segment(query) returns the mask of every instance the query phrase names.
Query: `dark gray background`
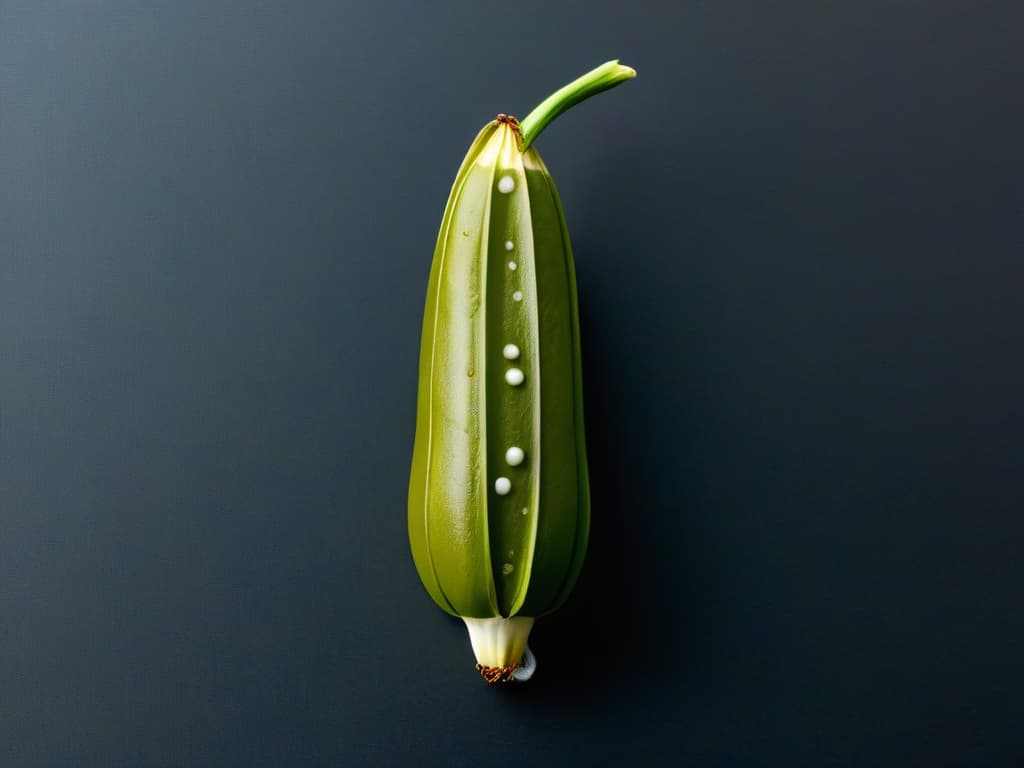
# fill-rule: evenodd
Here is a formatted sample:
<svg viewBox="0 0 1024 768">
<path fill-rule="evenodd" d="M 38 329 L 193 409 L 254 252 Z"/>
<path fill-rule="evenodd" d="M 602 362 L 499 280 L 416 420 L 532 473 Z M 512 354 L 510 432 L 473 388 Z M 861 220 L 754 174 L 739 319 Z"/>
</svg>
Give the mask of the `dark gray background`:
<svg viewBox="0 0 1024 768">
<path fill-rule="evenodd" d="M 631 3 L 51 2 L 0 2 L 0 766 L 611 765 L 1019 765 L 1024 704 L 1024 244 L 1021 13 L 991 2 L 729 2 Z M 563 116 L 537 143 L 561 188 L 577 256 L 583 318 L 588 428 L 595 504 L 591 554 L 573 602 L 534 630 L 538 676 L 517 689 L 489 690 L 476 675 L 462 626 L 440 613 L 420 586 L 407 551 L 405 512 L 421 312 L 432 247 L 450 182 L 472 137 L 498 110 L 522 114 L 558 85 L 616 55 L 639 70 L 638 79 Z"/>
</svg>

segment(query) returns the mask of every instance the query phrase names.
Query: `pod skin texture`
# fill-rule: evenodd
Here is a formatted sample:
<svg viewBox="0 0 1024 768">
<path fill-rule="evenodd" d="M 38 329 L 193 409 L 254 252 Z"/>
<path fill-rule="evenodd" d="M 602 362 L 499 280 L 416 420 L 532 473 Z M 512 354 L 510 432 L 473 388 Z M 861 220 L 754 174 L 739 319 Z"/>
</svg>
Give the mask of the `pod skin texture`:
<svg viewBox="0 0 1024 768">
<path fill-rule="evenodd" d="M 408 528 L 414 562 L 425 588 L 442 609 L 465 620 L 481 674 L 488 681 L 527 679 L 536 665 L 526 643 L 535 619 L 557 609 L 570 594 L 583 564 L 589 532 L 590 504 L 584 434 L 578 311 L 575 272 L 567 227 L 556 187 L 532 142 L 547 123 L 572 106 L 637 74 L 616 60 L 603 64 L 547 97 L 520 125 L 516 118 L 500 115 L 477 134 L 456 176 L 442 220 L 430 274 L 422 333 L 416 430 L 408 502 Z"/>
<path fill-rule="evenodd" d="M 537 617 L 553 611 L 567 598 L 583 563 L 589 528 L 589 497 L 583 425 L 579 330 L 575 275 L 567 228 L 555 185 L 535 148 L 522 151 L 517 123 L 503 116 L 482 128 L 457 174 L 442 222 L 429 281 L 422 339 L 416 433 L 409 497 L 409 530 L 414 562 L 426 588 L 438 605 L 453 615 L 472 618 Z M 516 447 L 524 453 L 521 463 L 511 467 L 505 454 Z M 515 345 L 519 354 L 508 360 L 506 346 Z M 495 489 L 507 483 L 511 489 L 503 495 Z"/>
</svg>

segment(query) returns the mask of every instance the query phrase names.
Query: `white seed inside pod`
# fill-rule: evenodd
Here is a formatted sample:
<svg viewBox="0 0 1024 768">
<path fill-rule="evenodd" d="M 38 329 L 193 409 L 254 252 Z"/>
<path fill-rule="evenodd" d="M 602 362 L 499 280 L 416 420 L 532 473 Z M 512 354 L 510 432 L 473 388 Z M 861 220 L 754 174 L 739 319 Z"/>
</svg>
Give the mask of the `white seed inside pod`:
<svg viewBox="0 0 1024 768">
<path fill-rule="evenodd" d="M 511 251 L 514 249 L 514 245 L 512 241 L 510 240 L 505 242 L 505 247 L 506 251 Z"/>
<path fill-rule="evenodd" d="M 513 467 L 521 465 L 525 458 L 525 454 L 523 450 L 517 446 L 513 446 L 508 448 L 505 454 L 506 462 Z"/>
<path fill-rule="evenodd" d="M 507 175 L 502 176 L 497 185 L 498 191 L 504 194 L 511 193 L 515 188 L 515 181 L 511 175 L 505 174 Z"/>
<path fill-rule="evenodd" d="M 507 383 L 513 386 L 518 386 L 523 383 L 525 377 L 521 369 L 517 368 L 510 368 L 505 374 L 505 379 Z"/>
<path fill-rule="evenodd" d="M 517 263 L 514 261 L 510 261 L 509 263 L 508 261 L 508 266 L 509 270 L 514 271 L 517 269 Z"/>
<path fill-rule="evenodd" d="M 503 349 L 503 357 L 508 360 L 514 360 L 519 358 L 520 351 L 517 345 L 513 344 L 506 344 Z"/>
<path fill-rule="evenodd" d="M 520 291 L 515 291 L 513 294 L 513 299 L 518 302 L 522 300 L 523 296 L 522 292 Z"/>
<path fill-rule="evenodd" d="M 504 496 L 508 494 L 511 489 L 511 481 L 505 477 L 500 477 L 495 480 L 494 486 L 496 494 Z"/>
</svg>

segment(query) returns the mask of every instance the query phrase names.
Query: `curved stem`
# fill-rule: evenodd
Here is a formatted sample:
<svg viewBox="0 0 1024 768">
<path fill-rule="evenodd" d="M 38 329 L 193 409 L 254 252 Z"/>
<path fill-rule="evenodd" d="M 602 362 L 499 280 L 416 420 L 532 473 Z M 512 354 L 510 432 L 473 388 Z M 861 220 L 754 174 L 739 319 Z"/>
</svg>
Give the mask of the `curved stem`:
<svg viewBox="0 0 1024 768">
<path fill-rule="evenodd" d="M 556 91 L 537 106 L 520 123 L 524 152 L 551 121 L 573 106 L 586 99 L 636 76 L 636 71 L 630 67 L 620 64 L 618 60 L 613 60 L 603 64 Z"/>
</svg>

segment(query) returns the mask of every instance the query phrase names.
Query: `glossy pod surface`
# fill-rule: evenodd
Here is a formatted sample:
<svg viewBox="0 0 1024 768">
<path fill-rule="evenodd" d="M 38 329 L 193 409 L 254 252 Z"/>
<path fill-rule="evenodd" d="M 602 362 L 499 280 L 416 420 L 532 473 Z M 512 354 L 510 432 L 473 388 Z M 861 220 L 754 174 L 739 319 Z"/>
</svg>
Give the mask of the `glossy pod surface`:
<svg viewBox="0 0 1024 768">
<path fill-rule="evenodd" d="M 443 218 L 430 275 L 422 336 L 416 431 L 408 504 L 409 533 L 414 562 L 425 587 L 439 606 L 453 615 L 478 618 L 543 615 L 557 608 L 571 592 L 585 554 L 589 525 L 589 499 L 583 425 L 578 315 L 574 267 L 565 220 L 554 183 L 535 148 L 523 149 L 516 123 L 502 117 L 484 127 L 472 145 L 456 177 Z"/>
</svg>

